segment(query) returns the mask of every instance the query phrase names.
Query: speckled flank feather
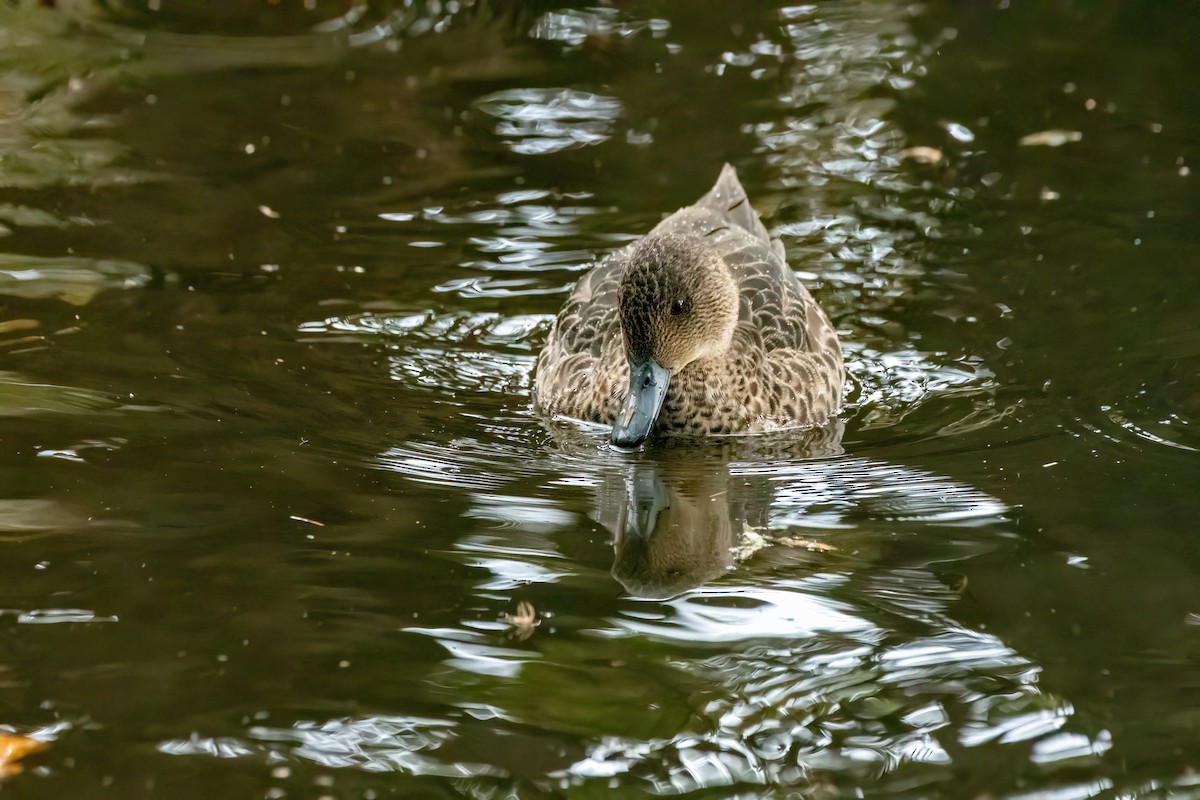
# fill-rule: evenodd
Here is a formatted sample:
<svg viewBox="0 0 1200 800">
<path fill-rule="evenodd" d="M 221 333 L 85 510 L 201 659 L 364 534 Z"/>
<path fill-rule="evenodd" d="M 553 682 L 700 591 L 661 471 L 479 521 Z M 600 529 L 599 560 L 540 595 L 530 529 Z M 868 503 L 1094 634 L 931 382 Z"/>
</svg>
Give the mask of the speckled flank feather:
<svg viewBox="0 0 1200 800">
<path fill-rule="evenodd" d="M 687 266 L 684 280 L 698 286 L 711 279 L 706 270 L 720 271 L 722 261 L 736 283 L 738 309 L 736 325 L 727 352 L 694 360 L 672 376 L 654 432 L 699 434 L 757 432 L 791 426 L 811 426 L 823 423 L 840 409 L 844 380 L 843 361 L 836 333 L 822 310 L 785 262 L 782 243 L 771 240 L 731 166 L 726 165 L 713 189 L 693 205 L 680 209 L 657 225 L 645 238 L 607 256 L 579 281 L 558 316 L 554 330 L 538 359 L 534 397 L 539 412 L 613 424 L 629 384 L 629 368 L 618 306 L 618 292 L 623 276 L 636 259 L 653 259 L 688 257 L 700 250 L 717 258 L 697 258 Z"/>
</svg>

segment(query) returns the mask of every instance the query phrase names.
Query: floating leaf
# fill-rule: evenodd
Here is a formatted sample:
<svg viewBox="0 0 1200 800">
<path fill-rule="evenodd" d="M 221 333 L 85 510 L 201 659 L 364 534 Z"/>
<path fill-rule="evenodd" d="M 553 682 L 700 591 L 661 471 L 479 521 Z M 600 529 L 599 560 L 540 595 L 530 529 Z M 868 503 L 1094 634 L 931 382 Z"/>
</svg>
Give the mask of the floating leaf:
<svg viewBox="0 0 1200 800">
<path fill-rule="evenodd" d="M 505 614 L 505 620 L 511 627 L 510 636 L 518 641 L 523 641 L 532 636 L 534 629 L 540 625 L 536 610 L 532 604 L 526 601 L 519 601 L 516 614 Z"/>
<path fill-rule="evenodd" d="M 45 742 L 18 735 L 0 734 L 0 778 L 19 774 L 23 768 L 19 761 L 32 754 L 44 750 L 49 745 Z"/>
<path fill-rule="evenodd" d="M 943 157 L 942 151 L 936 148 L 927 146 L 917 146 L 904 149 L 900 153 L 901 158 L 913 160 L 919 163 L 930 164 L 935 164 L 940 162 Z"/>
<path fill-rule="evenodd" d="M 793 547 L 803 547 L 810 551 L 829 552 L 835 552 L 839 549 L 834 545 L 805 538 L 789 537 L 781 537 L 777 541 L 781 544 Z"/>
<path fill-rule="evenodd" d="M 1022 146 L 1040 146 L 1057 147 L 1068 143 L 1080 141 L 1083 135 L 1080 131 L 1057 129 L 1051 129 L 1028 134 L 1022 137 L 1018 143 Z"/>
</svg>

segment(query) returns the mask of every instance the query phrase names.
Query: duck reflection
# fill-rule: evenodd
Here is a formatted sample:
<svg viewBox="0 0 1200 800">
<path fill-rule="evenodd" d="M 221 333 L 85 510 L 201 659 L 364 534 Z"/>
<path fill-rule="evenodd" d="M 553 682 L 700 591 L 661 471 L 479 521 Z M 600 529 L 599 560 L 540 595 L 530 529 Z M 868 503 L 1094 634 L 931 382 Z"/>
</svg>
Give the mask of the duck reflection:
<svg viewBox="0 0 1200 800">
<path fill-rule="evenodd" d="M 612 531 L 615 554 L 612 574 L 633 595 L 655 598 L 670 597 L 714 579 L 733 566 L 735 547 L 745 527 L 745 521 L 733 513 L 727 491 L 728 473 L 689 474 L 677 464 L 667 467 L 650 463 L 635 465 L 616 497 L 601 497 L 601 523 Z"/>
<path fill-rule="evenodd" d="M 613 576 L 633 595 L 646 598 L 669 598 L 711 581 L 734 567 L 737 561 L 761 548 L 774 492 L 769 476 L 731 474 L 731 457 L 748 454 L 731 452 L 731 448 L 746 449 L 746 441 L 715 446 L 665 448 L 647 453 L 642 460 L 604 475 L 597 488 L 595 518 L 612 533 L 614 551 Z M 815 457 L 839 454 L 842 429 L 840 420 L 788 445 L 791 456 Z"/>
</svg>

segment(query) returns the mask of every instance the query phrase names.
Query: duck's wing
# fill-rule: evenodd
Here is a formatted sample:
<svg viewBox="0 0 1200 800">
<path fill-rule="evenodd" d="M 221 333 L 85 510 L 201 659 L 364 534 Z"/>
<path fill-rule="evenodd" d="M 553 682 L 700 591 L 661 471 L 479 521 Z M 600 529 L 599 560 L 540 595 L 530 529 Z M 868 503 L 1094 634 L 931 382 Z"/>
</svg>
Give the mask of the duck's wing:
<svg viewBox="0 0 1200 800">
<path fill-rule="evenodd" d="M 836 332 L 828 318 L 786 262 L 782 242 L 771 239 L 732 167 L 725 165 L 714 187 L 694 204 L 679 210 L 661 223 L 654 232 L 703 236 L 730 268 L 738 284 L 740 308 L 733 346 L 735 360 L 755 363 L 768 383 L 779 387 L 770 404 L 775 415 L 804 423 L 822 421 L 839 408 L 845 372 Z"/>
<path fill-rule="evenodd" d="M 578 280 L 557 318 L 555 331 L 551 339 L 567 353 L 586 353 L 596 357 L 600 355 L 605 341 L 615 333 L 620 333 L 617 311 L 617 293 L 625 259 L 616 257 L 621 251 L 603 259 Z"/>
<path fill-rule="evenodd" d="M 745 190 L 737 176 L 736 169 L 726 162 L 713 188 L 697 201 L 692 207 L 711 210 L 724 224 L 740 228 L 759 240 L 773 246 L 772 241 L 758 214 L 752 205 Z"/>
<path fill-rule="evenodd" d="M 545 413 L 565 415 L 600 422 L 612 422 L 628 379 L 623 356 L 623 345 L 617 307 L 617 290 L 625 261 L 623 249 L 611 254 L 580 278 L 557 317 L 553 330 L 537 361 L 534 395 L 535 406 Z"/>
</svg>

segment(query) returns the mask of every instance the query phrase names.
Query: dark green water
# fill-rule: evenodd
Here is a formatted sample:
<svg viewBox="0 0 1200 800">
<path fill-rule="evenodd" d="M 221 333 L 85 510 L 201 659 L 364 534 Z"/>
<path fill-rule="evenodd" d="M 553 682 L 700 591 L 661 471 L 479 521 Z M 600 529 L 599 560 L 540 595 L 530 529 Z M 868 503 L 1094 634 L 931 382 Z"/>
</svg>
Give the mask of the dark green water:
<svg viewBox="0 0 1200 800">
<path fill-rule="evenodd" d="M 1200 173 L 1200 12 L 1187 3 L 837 3 L 789 7 L 690 0 L 573 7 L 536 3 L 469 8 L 350 2 L 0 3 L 0 725 L 51 743 L 2 785 L 13 797 L 629 797 L 1200 798 Z M 549 430 L 529 412 L 532 361 L 569 286 L 586 265 L 705 191 L 727 159 L 840 331 L 853 381 L 840 435 L 809 445 L 751 441 L 623 456 L 607 451 L 603 430 Z M 529 602 L 537 624 L 508 624 Z M 913 158 L 913 147 L 936 148 L 936 164 Z"/>
</svg>

